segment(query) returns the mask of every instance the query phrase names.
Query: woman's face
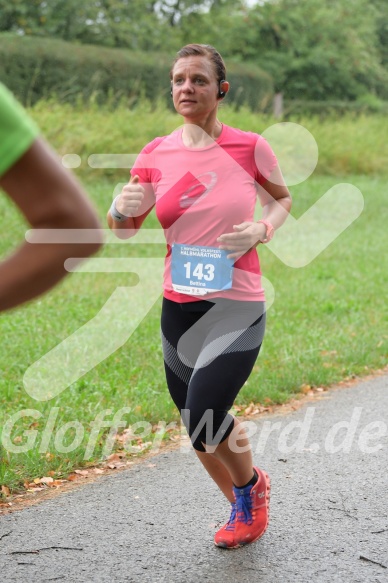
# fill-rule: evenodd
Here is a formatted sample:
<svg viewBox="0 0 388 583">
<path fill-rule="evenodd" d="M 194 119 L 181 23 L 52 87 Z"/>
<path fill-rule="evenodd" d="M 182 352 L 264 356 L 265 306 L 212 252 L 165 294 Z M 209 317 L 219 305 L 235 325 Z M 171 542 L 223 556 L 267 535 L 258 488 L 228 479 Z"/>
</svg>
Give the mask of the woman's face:
<svg viewBox="0 0 388 583">
<path fill-rule="evenodd" d="M 175 64 L 173 70 L 172 85 L 173 99 L 175 110 L 185 118 L 190 119 L 194 119 L 199 118 L 208 114 L 213 110 L 217 108 L 218 102 L 218 83 L 213 64 L 207 57 L 201 56 L 190 56 L 179 59 Z"/>
</svg>

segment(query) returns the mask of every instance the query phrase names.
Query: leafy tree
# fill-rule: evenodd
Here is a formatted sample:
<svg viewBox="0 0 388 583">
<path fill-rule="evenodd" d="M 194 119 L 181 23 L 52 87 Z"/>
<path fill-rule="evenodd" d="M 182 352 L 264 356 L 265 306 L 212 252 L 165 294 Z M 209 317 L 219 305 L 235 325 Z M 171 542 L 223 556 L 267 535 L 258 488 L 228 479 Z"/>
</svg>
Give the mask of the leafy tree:
<svg viewBox="0 0 388 583">
<path fill-rule="evenodd" d="M 368 93 L 388 98 L 388 0 L 262 0 L 254 5 L 246 0 L 82 0 L 0 0 L 0 31 L 11 31 L 19 34 L 52 37 L 69 41 L 146 51 L 157 51 L 171 54 L 184 44 L 194 42 L 213 44 L 226 58 L 255 64 L 273 76 L 277 91 L 282 91 L 286 98 L 303 100 L 354 99 Z"/>
<path fill-rule="evenodd" d="M 369 0 L 277 0 L 271 0 L 263 5 L 257 5 L 249 12 L 250 24 L 256 32 L 254 39 L 238 50 L 241 58 L 251 58 L 255 51 L 257 64 L 272 74 L 278 91 L 283 91 L 287 98 L 324 100 L 329 99 L 353 99 L 369 90 L 373 90 L 381 86 L 387 78 L 386 72 L 381 65 L 378 52 L 377 15 L 376 7 L 370 5 Z"/>
<path fill-rule="evenodd" d="M 32 34 L 37 35 L 42 34 L 46 34 L 45 28 L 46 20 L 44 13 L 44 3 L 39 0 L 32 0 L 29 2 L 25 0 L 0 0 L 0 31 L 13 31 L 28 34 Z"/>
<path fill-rule="evenodd" d="M 386 0 L 371 0 L 371 3 L 375 9 L 377 17 L 378 50 L 379 50 L 382 65 L 386 67 L 388 66 L 388 4 Z"/>
</svg>

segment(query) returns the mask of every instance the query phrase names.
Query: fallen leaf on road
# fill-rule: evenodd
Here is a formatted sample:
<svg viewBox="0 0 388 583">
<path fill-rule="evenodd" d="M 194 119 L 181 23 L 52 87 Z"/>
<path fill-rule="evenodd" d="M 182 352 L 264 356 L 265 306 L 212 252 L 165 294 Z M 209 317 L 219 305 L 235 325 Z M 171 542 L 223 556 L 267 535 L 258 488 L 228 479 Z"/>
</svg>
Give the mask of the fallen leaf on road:
<svg viewBox="0 0 388 583">
<path fill-rule="evenodd" d="M 244 410 L 244 413 L 247 415 L 251 414 L 254 408 L 255 407 L 253 402 L 251 402 L 248 407 Z"/>
<path fill-rule="evenodd" d="M 39 481 L 40 484 L 48 484 L 53 482 L 54 481 L 52 477 L 42 477 Z"/>
<path fill-rule="evenodd" d="M 70 474 L 67 479 L 69 481 L 75 481 L 79 479 L 79 476 L 78 475 L 74 473 L 75 474 Z"/>
<path fill-rule="evenodd" d="M 7 497 L 8 496 L 10 495 L 10 490 L 7 486 L 3 485 L 1 487 L 1 491 L 3 495 Z"/>
<path fill-rule="evenodd" d="M 124 457 L 126 456 L 125 452 L 121 452 L 117 453 L 114 453 L 108 456 L 107 461 L 112 462 L 120 462 L 123 456 Z"/>
</svg>

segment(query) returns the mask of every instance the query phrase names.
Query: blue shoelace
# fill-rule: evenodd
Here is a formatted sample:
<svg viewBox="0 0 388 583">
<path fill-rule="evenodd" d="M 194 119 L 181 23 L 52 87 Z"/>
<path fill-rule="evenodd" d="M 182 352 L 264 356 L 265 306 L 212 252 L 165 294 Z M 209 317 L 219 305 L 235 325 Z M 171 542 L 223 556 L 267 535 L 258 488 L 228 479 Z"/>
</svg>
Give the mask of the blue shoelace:
<svg viewBox="0 0 388 583">
<path fill-rule="evenodd" d="M 245 523 L 249 525 L 253 523 L 252 512 L 252 500 L 251 495 L 252 485 L 245 488 L 235 489 L 234 490 L 236 497 L 236 508 L 237 520 Z"/>
<path fill-rule="evenodd" d="M 225 530 L 234 530 L 237 514 L 237 508 L 235 503 L 231 503 L 231 515 Z"/>
<path fill-rule="evenodd" d="M 253 523 L 252 512 L 252 503 L 251 492 L 252 486 L 249 486 L 245 488 L 234 488 L 234 492 L 236 497 L 236 502 L 231 504 L 232 509 L 230 518 L 227 525 L 226 530 L 233 530 L 235 526 L 236 521 L 244 522 L 249 525 Z"/>
</svg>

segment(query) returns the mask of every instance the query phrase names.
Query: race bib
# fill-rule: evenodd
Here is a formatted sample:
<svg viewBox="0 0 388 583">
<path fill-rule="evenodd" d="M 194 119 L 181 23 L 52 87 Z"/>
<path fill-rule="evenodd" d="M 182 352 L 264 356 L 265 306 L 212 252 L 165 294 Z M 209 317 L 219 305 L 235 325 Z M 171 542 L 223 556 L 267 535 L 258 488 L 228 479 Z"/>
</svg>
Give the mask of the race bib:
<svg viewBox="0 0 388 583">
<path fill-rule="evenodd" d="M 211 293 L 228 289 L 232 287 L 233 269 L 233 259 L 227 259 L 228 251 L 217 248 L 200 246 L 192 246 L 174 243 L 172 246 L 172 254 L 171 273 L 173 290 L 180 293 L 192 295 L 204 295 Z"/>
</svg>

